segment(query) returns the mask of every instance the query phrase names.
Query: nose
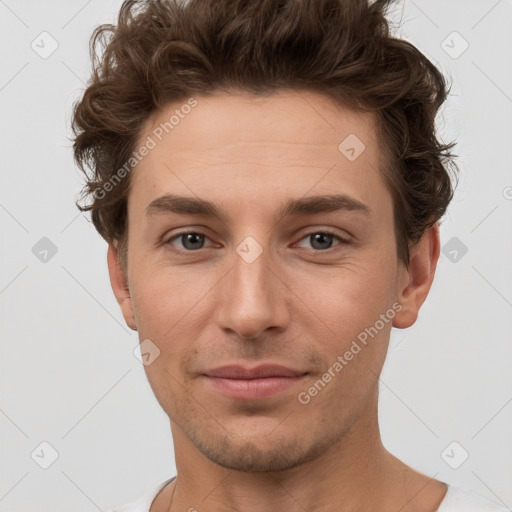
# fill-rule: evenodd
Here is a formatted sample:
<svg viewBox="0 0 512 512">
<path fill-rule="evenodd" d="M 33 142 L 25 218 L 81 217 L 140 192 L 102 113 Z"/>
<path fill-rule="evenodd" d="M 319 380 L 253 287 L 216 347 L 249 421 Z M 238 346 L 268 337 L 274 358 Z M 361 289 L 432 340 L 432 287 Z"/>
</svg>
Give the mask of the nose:
<svg viewBox="0 0 512 512">
<path fill-rule="evenodd" d="M 287 302 L 290 292 L 275 265 L 269 254 L 268 249 L 264 249 L 262 253 L 253 261 L 244 258 L 237 253 L 234 254 L 232 269 L 223 280 L 220 297 L 220 303 L 217 309 L 217 321 L 222 330 L 236 332 L 239 337 L 246 339 L 256 339 L 271 329 L 281 331 L 287 327 L 289 320 L 289 314 Z"/>
</svg>

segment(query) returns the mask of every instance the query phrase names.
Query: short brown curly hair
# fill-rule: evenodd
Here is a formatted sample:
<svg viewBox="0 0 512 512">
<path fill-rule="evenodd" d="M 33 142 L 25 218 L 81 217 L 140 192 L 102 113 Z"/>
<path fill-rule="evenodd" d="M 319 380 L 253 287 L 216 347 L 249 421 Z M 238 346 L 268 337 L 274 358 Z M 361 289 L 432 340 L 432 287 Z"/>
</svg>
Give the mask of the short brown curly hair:
<svg viewBox="0 0 512 512">
<path fill-rule="evenodd" d="M 121 6 L 116 26 L 108 24 L 97 27 L 89 40 L 93 73 L 82 98 L 73 106 L 74 159 L 88 179 L 81 198 L 93 195 L 93 203 L 83 206 L 76 203 L 81 211 L 90 211 L 93 224 L 104 239 L 117 247 L 123 268 L 127 269 L 127 201 L 130 184 L 130 175 L 109 187 L 115 173 L 129 162 L 142 126 L 153 112 L 172 102 L 184 101 L 187 97 L 221 91 L 240 90 L 260 95 L 281 89 L 306 89 L 325 94 L 352 108 L 376 113 L 379 135 L 387 162 L 383 174 L 393 198 L 395 231 L 399 261 L 409 265 L 409 244 L 418 241 L 424 231 L 443 216 L 454 193 L 449 168 L 457 169 L 451 149 L 456 143 L 442 144 L 436 136 L 435 118 L 449 91 L 442 73 L 411 43 L 392 36 L 386 16 L 394 0 L 126 0 Z M 104 52 L 100 58 L 98 45 Z"/>
</svg>

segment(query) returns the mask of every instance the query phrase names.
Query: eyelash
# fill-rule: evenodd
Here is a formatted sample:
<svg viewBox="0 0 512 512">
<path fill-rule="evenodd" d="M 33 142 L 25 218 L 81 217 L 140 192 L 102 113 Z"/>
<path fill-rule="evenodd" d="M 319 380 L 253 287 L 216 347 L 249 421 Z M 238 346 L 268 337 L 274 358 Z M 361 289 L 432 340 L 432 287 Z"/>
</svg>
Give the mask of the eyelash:
<svg viewBox="0 0 512 512">
<path fill-rule="evenodd" d="M 177 239 L 185 235 L 192 234 L 200 235 L 205 237 L 205 239 L 210 239 L 207 235 L 199 231 L 185 231 L 174 235 L 165 242 L 164 241 L 164 245 L 169 247 L 173 252 L 177 253 L 182 254 L 186 253 L 191 254 L 200 252 L 204 247 L 196 250 L 176 249 L 172 247 L 172 242 Z M 300 238 L 299 242 L 313 235 L 318 234 L 328 235 L 333 237 L 339 241 L 340 243 L 336 246 L 323 250 L 317 250 L 313 249 L 313 252 L 318 253 L 329 253 L 335 250 L 338 246 L 349 244 L 350 242 L 329 230 L 319 230 L 317 231 L 313 231 L 307 234 Z"/>
</svg>

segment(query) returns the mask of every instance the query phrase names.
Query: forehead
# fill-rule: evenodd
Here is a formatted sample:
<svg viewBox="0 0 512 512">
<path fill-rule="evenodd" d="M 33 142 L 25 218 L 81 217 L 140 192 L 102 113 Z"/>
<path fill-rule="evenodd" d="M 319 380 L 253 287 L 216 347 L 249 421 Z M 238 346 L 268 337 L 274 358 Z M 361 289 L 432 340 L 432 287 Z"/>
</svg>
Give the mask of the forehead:
<svg viewBox="0 0 512 512">
<path fill-rule="evenodd" d="M 347 136 L 351 134 L 358 136 L 367 146 L 376 143 L 375 117 L 373 113 L 360 112 L 325 95 L 305 90 L 279 90 L 263 95 L 257 95 L 247 92 L 215 93 L 205 96 L 194 96 L 195 106 L 190 107 L 191 99 L 173 103 L 153 113 L 141 129 L 140 140 L 160 130 L 163 139 L 174 139 L 180 150 L 185 150 L 190 147 L 196 147 L 200 141 L 202 148 L 221 149 L 235 141 L 282 143 L 292 143 L 310 145 L 323 145 L 337 150 L 340 142 Z"/>
<path fill-rule="evenodd" d="M 132 175 L 132 189 L 137 195 L 129 200 L 133 207 L 142 208 L 161 193 L 179 193 L 189 195 L 218 195 L 225 202 L 227 189 L 238 192 L 240 197 L 250 187 L 253 197 L 269 195 L 270 191 L 303 195 L 315 187 L 314 192 L 325 193 L 340 184 L 344 186 L 343 192 L 361 198 L 375 186 L 382 187 L 383 153 L 379 143 L 374 114 L 359 112 L 324 95 L 307 91 L 280 91 L 261 97 L 250 93 L 218 93 L 173 103 L 154 113 L 143 126 L 136 146 L 141 147 L 151 139 L 152 148 L 136 167 Z"/>
</svg>

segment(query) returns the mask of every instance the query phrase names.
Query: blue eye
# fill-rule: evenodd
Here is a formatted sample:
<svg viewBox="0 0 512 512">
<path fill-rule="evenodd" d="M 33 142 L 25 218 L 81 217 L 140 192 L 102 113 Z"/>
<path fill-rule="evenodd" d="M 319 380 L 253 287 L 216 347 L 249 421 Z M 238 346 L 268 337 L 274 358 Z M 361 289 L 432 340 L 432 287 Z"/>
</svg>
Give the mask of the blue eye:
<svg viewBox="0 0 512 512">
<path fill-rule="evenodd" d="M 333 243 L 333 239 L 338 239 L 341 243 L 345 242 L 342 238 L 334 234 L 327 231 L 319 231 L 317 232 L 311 233 L 302 238 L 301 240 L 305 240 L 309 239 L 309 242 L 313 248 L 317 251 L 324 251 L 332 248 Z"/>
<path fill-rule="evenodd" d="M 181 240 L 183 248 L 186 252 L 190 252 L 198 250 L 203 248 L 204 242 L 207 237 L 203 234 L 196 232 L 184 232 L 173 237 L 165 243 L 171 245 L 174 240 Z"/>
<path fill-rule="evenodd" d="M 210 239 L 205 234 L 194 231 L 180 233 L 167 240 L 164 245 L 170 246 L 177 252 L 194 252 L 199 250 L 205 248 L 205 241 Z M 314 248 L 314 252 L 326 251 L 332 248 L 334 239 L 336 239 L 340 242 L 336 245 L 341 245 L 348 242 L 337 235 L 328 231 L 315 231 L 317 232 L 312 232 L 301 238 L 301 242 L 309 239 L 310 247 Z M 177 240 L 181 242 L 181 247 L 174 247 Z"/>
</svg>

